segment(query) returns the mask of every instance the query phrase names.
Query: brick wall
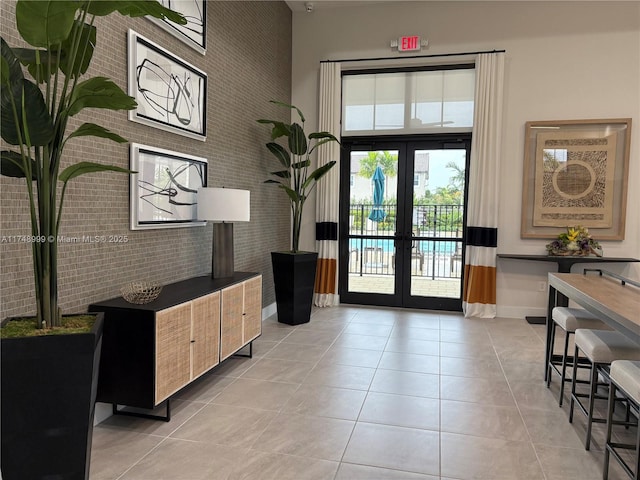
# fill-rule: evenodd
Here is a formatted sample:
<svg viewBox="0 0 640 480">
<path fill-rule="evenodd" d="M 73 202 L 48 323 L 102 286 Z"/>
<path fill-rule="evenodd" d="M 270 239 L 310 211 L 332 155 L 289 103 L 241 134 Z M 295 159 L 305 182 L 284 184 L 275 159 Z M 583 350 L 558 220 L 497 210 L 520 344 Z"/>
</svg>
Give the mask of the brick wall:
<svg viewBox="0 0 640 480">
<path fill-rule="evenodd" d="M 207 110 L 207 141 L 203 142 L 128 121 L 126 112 L 85 111 L 78 115 L 69 129 L 89 120 L 119 133 L 130 141 L 205 157 L 209 163 L 209 185 L 251 190 L 251 222 L 235 224 L 235 270 L 259 271 L 264 275 L 263 306 L 275 301 L 269 252 L 289 249 L 290 222 L 288 202 L 282 192 L 263 182 L 274 165 L 264 144 L 268 139 L 268 128 L 255 122 L 258 117 L 289 119 L 287 112 L 268 103 L 270 99 L 289 101 L 291 93 L 291 12 L 284 2 L 208 2 L 207 20 L 207 52 L 204 57 L 147 19 L 130 19 L 116 14 L 95 20 L 98 30 L 97 46 L 90 71 L 85 77 L 101 75 L 110 78 L 126 90 L 127 80 L 127 32 L 130 27 L 208 74 Z M 60 307 L 67 313 L 85 311 L 88 304 L 119 295 L 121 287 L 131 280 L 153 280 L 164 284 L 210 272 L 212 226 L 138 231 L 129 231 L 129 179 L 123 174 L 99 173 L 80 177 L 72 181 L 67 191 L 60 234 L 66 237 L 102 235 L 127 235 L 127 243 L 93 243 L 61 244 L 59 248 Z M 0 243 L 0 318 L 35 312 L 30 245 L 19 243 Z M 25 181 L 0 177 L 0 237 L 30 234 Z M 92 138 L 70 140 L 65 150 L 62 168 L 75 161 L 86 160 L 128 167 L 128 145 Z M 3 0 L 0 4 L 2 37 L 12 46 L 21 45 L 15 27 L 15 1 Z"/>
</svg>

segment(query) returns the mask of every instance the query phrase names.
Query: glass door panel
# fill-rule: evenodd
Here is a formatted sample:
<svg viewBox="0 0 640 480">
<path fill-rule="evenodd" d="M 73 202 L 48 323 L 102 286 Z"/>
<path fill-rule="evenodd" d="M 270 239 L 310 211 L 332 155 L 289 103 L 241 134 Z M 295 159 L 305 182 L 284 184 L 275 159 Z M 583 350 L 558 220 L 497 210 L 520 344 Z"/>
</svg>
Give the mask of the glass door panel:
<svg viewBox="0 0 640 480">
<path fill-rule="evenodd" d="M 413 157 L 413 201 L 411 207 L 411 217 L 412 221 L 410 250 L 411 254 L 411 279 L 408 292 L 410 297 L 435 297 L 457 299 L 461 297 L 462 256 L 463 248 L 465 183 L 467 159 L 467 151 L 462 144 L 459 148 L 435 149 L 409 149 Z"/>
<path fill-rule="evenodd" d="M 340 271 L 340 294 L 341 302 L 449 310 L 462 310 L 461 289 L 462 283 L 465 221 L 466 175 L 469 160 L 470 136 L 462 138 L 456 134 L 456 138 L 373 142 L 369 145 L 345 142 L 341 163 Z"/>
<path fill-rule="evenodd" d="M 399 150 L 371 150 L 351 151 L 349 161 L 349 188 L 348 193 L 349 203 L 348 226 L 348 275 L 347 288 L 348 292 L 393 295 L 397 294 L 397 287 L 395 279 L 395 233 L 397 224 L 398 162 Z"/>
</svg>

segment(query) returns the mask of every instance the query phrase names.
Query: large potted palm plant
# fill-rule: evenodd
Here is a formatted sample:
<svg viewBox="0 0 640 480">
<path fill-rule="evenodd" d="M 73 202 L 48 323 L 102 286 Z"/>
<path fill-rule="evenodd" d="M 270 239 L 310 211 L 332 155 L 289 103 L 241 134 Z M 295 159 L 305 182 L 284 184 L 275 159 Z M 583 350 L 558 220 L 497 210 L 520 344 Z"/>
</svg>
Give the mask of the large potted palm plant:
<svg viewBox="0 0 640 480">
<path fill-rule="evenodd" d="M 135 108 L 136 102 L 113 82 L 105 77 L 81 78 L 90 66 L 96 42 L 95 18 L 116 12 L 131 17 L 150 15 L 184 24 L 185 18 L 154 1 L 142 0 L 93 1 L 85 0 L 18 0 L 15 11 L 17 31 L 30 48 L 12 48 L 0 37 L 1 63 L 0 101 L 1 137 L 9 147 L 1 152 L 0 174 L 24 179 L 28 195 L 31 230 L 25 237 L 31 242 L 36 303 L 34 319 L 3 321 L 2 333 L 24 325 L 34 327 L 15 337 L 1 339 L 1 416 L 2 434 L 1 467 L 3 480 L 52 478 L 61 479 L 88 479 L 92 431 L 103 318 L 97 316 L 88 332 L 68 334 L 58 304 L 58 237 L 66 188 L 70 180 L 87 173 L 106 171 L 131 173 L 125 168 L 80 160 L 60 171 L 63 150 L 68 141 L 80 137 L 100 137 L 121 143 L 127 141 L 119 135 L 93 123 L 85 123 L 67 134 L 68 120 L 86 109 L 127 110 Z"/>
<path fill-rule="evenodd" d="M 296 111 L 300 123 L 296 122 L 288 123 L 276 120 L 261 119 L 257 122 L 272 125 L 271 140 L 265 145 L 278 161 L 283 169 L 270 172 L 271 178 L 265 182 L 275 184 L 285 192 L 290 202 L 292 221 L 291 251 L 281 252 L 272 252 L 272 261 L 278 318 L 279 322 L 294 325 L 309 322 L 311 312 L 318 253 L 300 251 L 299 246 L 303 211 L 305 203 L 321 178 L 335 165 L 336 161 L 330 161 L 314 170 L 311 169 L 311 155 L 321 145 L 331 142 L 339 142 L 335 136 L 328 132 L 314 132 L 307 135 L 304 130 L 305 118 L 300 109 L 295 106 L 276 101 L 270 101 L 275 104 Z M 286 141 L 284 145 L 274 142 L 283 136 Z"/>
</svg>

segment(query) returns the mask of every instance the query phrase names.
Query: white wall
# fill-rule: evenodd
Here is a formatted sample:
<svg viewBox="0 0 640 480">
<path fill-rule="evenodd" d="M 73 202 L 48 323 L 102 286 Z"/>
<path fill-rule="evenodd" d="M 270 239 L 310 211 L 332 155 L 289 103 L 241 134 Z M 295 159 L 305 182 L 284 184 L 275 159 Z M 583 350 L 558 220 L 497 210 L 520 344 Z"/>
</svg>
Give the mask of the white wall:
<svg viewBox="0 0 640 480">
<path fill-rule="evenodd" d="M 329 59 L 334 60 L 372 57 L 401 56 L 389 49 L 389 41 L 402 35 L 421 35 L 429 40 L 429 47 L 422 54 L 450 53 L 497 49 L 506 49 L 505 126 L 500 200 L 498 252 L 505 253 L 544 254 L 546 240 L 520 239 L 520 228 L 525 121 L 632 117 L 633 121 L 627 206 L 626 237 L 623 242 L 602 242 L 606 256 L 640 257 L 640 191 L 639 186 L 640 172 L 640 2 L 481 2 L 437 2 L 425 1 L 324 9 L 319 5 L 313 13 L 297 12 L 293 14 L 293 47 L 292 102 L 305 112 L 308 128 L 315 128 L 317 120 L 317 97 L 319 61 Z M 546 302 L 546 292 L 538 292 L 539 283 L 546 280 L 547 272 L 555 271 L 555 263 L 499 260 L 498 265 L 498 315 L 519 317 L 528 314 L 543 314 Z M 313 205 L 309 202 L 301 247 L 314 250 Z M 610 269 L 640 280 L 640 265 L 611 264 Z"/>
</svg>

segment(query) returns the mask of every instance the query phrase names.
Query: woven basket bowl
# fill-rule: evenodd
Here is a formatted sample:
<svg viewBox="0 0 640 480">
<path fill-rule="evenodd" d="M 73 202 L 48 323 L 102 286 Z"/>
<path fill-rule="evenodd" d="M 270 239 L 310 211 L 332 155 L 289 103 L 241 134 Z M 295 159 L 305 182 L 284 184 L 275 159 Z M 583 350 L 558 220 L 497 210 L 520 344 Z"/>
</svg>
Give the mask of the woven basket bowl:
<svg viewBox="0 0 640 480">
<path fill-rule="evenodd" d="M 127 302 L 135 304 L 146 304 L 156 299 L 162 290 L 162 286 L 151 282 L 135 281 L 136 282 L 131 282 L 123 287 L 121 291 L 123 297 Z"/>
</svg>

